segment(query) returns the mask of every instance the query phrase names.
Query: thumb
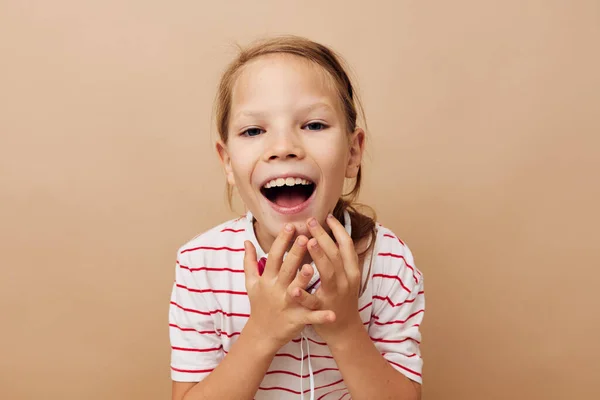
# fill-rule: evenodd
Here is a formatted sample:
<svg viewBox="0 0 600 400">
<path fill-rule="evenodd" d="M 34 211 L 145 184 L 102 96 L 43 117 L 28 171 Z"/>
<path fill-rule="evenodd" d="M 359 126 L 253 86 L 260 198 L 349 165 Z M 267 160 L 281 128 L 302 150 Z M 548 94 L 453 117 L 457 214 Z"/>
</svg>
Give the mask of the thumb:
<svg viewBox="0 0 600 400">
<path fill-rule="evenodd" d="M 245 241 L 244 244 L 245 253 L 244 256 L 244 268 L 247 290 L 249 284 L 252 285 L 259 277 L 257 259 L 256 249 L 250 241 Z"/>
</svg>

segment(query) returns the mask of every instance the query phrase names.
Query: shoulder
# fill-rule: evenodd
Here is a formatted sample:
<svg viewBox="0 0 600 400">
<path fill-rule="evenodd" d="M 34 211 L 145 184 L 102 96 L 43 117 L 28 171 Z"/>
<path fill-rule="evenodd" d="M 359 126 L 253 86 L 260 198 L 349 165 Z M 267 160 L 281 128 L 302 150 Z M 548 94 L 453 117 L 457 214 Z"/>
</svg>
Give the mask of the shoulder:
<svg viewBox="0 0 600 400">
<path fill-rule="evenodd" d="M 208 252 L 220 251 L 227 252 L 238 252 L 243 251 L 244 234 L 247 224 L 245 216 L 227 221 L 208 230 L 194 237 L 179 248 L 178 253 L 178 257 L 183 257 L 187 258 Z"/>
<path fill-rule="evenodd" d="M 407 244 L 401 239 L 391 230 L 382 225 L 377 222 L 376 227 L 377 233 L 375 245 L 373 251 L 373 276 L 394 276 L 399 278 L 401 284 L 407 289 L 411 289 L 415 284 L 421 284 L 424 275 L 416 267 L 413 255 Z"/>
</svg>

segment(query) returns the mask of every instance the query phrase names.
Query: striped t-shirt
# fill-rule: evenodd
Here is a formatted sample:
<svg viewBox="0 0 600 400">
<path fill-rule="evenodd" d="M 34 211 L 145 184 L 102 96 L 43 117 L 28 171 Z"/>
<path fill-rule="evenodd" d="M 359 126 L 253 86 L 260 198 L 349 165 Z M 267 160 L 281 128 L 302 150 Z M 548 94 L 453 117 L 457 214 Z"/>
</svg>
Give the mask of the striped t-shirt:
<svg viewBox="0 0 600 400">
<path fill-rule="evenodd" d="M 205 378 L 224 358 L 239 335 L 249 317 L 250 305 L 245 286 L 243 263 L 245 239 L 251 241 L 255 247 L 259 258 L 265 255 L 259 245 L 254 232 L 251 213 L 244 217 L 224 223 L 198 236 L 179 249 L 177 257 L 176 276 L 170 303 L 169 318 L 171 349 L 171 376 L 173 381 L 198 382 Z M 372 255 L 366 257 L 363 269 L 363 290 L 359 300 L 359 314 L 375 346 L 392 366 L 413 381 L 422 382 L 422 361 L 419 348 L 421 337 L 419 327 L 423 318 L 425 304 L 422 273 L 414 266 L 413 257 L 408 247 L 389 230 L 377 224 L 377 235 Z M 336 364 L 326 344 L 308 325 L 302 333 L 307 340 L 296 337 L 278 351 L 256 393 L 255 399 L 297 399 L 301 393 L 310 394 L 311 374 L 315 399 L 327 400 L 345 397 L 348 392 Z"/>
</svg>

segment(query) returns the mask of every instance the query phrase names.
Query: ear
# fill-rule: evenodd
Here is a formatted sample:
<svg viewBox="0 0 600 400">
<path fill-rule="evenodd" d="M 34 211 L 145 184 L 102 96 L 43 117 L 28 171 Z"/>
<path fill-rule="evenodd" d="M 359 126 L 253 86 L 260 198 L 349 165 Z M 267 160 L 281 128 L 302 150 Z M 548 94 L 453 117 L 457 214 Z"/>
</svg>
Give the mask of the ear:
<svg viewBox="0 0 600 400">
<path fill-rule="evenodd" d="M 348 162 L 346 170 L 346 178 L 354 178 L 357 176 L 359 168 L 361 164 L 365 145 L 365 133 L 363 129 L 357 128 L 351 136 L 350 141 L 349 155 Z"/>
<path fill-rule="evenodd" d="M 231 165 L 231 159 L 228 152 L 226 144 L 223 141 L 219 140 L 216 143 L 216 150 L 218 154 L 224 169 L 227 181 L 230 185 L 235 186 L 235 181 L 233 171 Z"/>
</svg>

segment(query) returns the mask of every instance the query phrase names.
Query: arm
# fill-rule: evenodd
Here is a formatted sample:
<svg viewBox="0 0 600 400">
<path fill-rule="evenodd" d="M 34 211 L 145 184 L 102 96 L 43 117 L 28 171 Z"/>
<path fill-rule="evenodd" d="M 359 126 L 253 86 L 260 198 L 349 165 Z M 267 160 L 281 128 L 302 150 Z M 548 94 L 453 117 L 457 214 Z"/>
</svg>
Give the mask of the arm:
<svg viewBox="0 0 600 400">
<path fill-rule="evenodd" d="M 173 382 L 173 400 L 235 399 L 243 400 L 253 398 L 277 350 L 272 344 L 267 343 L 255 334 L 250 321 L 244 328 L 228 354 L 218 366 L 201 382 Z"/>
<path fill-rule="evenodd" d="M 177 329 L 172 327 L 171 333 L 172 341 L 175 345 L 172 359 L 177 361 L 177 368 L 172 368 L 174 381 L 183 380 L 196 382 L 173 382 L 172 400 L 239 400 L 252 399 L 257 391 L 277 351 L 294 337 L 298 335 L 306 324 L 325 324 L 333 319 L 333 312 L 325 310 L 312 310 L 306 306 L 311 300 L 310 295 L 304 303 L 293 300 L 293 289 L 306 286 L 312 275 L 309 266 L 303 266 L 304 273 L 296 274 L 306 251 L 307 238 L 302 236 L 297 239 L 284 262 L 283 257 L 294 234 L 293 226 L 290 230 L 283 230 L 272 246 L 263 275 L 259 276 L 255 249 L 249 241 L 245 243 L 244 267 L 247 290 L 251 308 L 250 316 L 240 335 L 221 362 L 219 357 L 211 356 L 215 349 L 222 351 L 220 341 L 216 335 L 199 335 L 194 325 L 186 324 L 187 329 Z M 204 304 L 204 311 L 196 310 L 195 316 L 202 315 L 200 322 L 211 321 L 209 310 Z M 178 345 L 179 337 L 185 334 L 191 334 L 188 340 L 193 342 L 186 345 L 187 351 L 181 352 L 183 345 Z M 183 320 L 189 315 L 180 313 L 180 308 L 172 305 L 170 314 Z M 204 332 L 211 329 L 208 323 L 201 327 Z M 187 292 L 181 292 L 182 301 L 186 300 Z"/>
<path fill-rule="evenodd" d="M 353 328 L 349 327 L 347 334 L 340 337 L 329 345 L 330 349 L 353 399 L 397 399 L 416 400 L 420 399 L 421 385 L 412 381 L 392 367 L 389 362 L 384 359 L 379 351 L 371 340 L 368 333 L 360 323 Z"/>
<path fill-rule="evenodd" d="M 308 248 L 322 277 L 322 286 L 315 292 L 322 304 L 336 313 L 336 322 L 326 326 L 314 326 L 315 330 L 328 344 L 353 399 L 392 399 L 415 400 L 420 399 L 421 363 L 418 347 L 420 336 L 418 327 L 423 315 L 422 281 L 413 276 L 413 269 L 408 269 L 405 259 L 413 261 L 407 248 L 397 249 L 385 260 L 381 260 L 377 273 L 372 277 L 382 281 L 370 283 L 378 289 L 374 298 L 384 301 L 373 307 L 374 316 L 367 333 L 358 314 L 358 293 L 360 285 L 360 271 L 357 257 L 352 241 L 336 218 L 328 218 L 327 222 L 337 241 L 337 246 L 320 226 L 311 227 L 312 238 Z"/>
</svg>

